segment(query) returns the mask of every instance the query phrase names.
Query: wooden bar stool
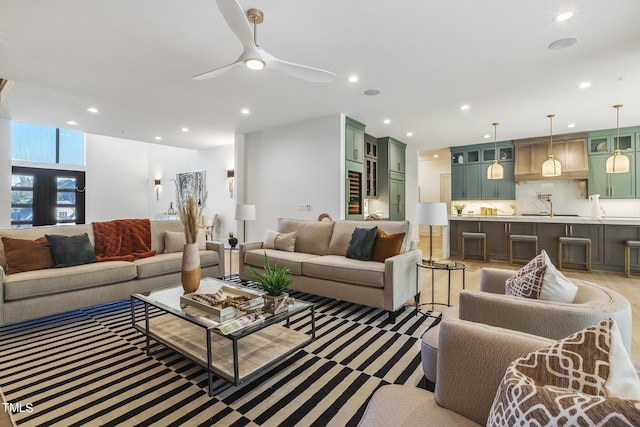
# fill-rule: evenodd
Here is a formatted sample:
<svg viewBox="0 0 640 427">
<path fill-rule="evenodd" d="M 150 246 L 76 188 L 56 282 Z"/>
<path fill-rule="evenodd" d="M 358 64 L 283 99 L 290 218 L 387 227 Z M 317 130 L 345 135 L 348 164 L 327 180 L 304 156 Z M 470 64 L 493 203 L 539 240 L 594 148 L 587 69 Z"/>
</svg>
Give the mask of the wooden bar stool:
<svg viewBox="0 0 640 427">
<path fill-rule="evenodd" d="M 486 238 L 486 233 L 476 232 L 461 232 L 462 242 L 462 260 L 465 260 L 466 250 L 466 240 L 482 240 L 482 253 L 483 261 L 485 262 L 487 261 Z"/>
<path fill-rule="evenodd" d="M 515 262 L 524 263 L 528 263 L 531 259 L 517 259 L 513 257 L 513 247 L 515 242 L 521 242 L 534 243 L 535 252 L 532 258 L 538 254 L 538 236 L 534 235 L 518 235 L 514 234 L 509 236 L 509 261 L 512 266 Z"/>
<path fill-rule="evenodd" d="M 563 247 L 565 245 L 581 245 L 585 246 L 586 250 L 586 258 L 584 264 L 587 272 L 591 272 L 592 245 L 591 239 L 587 238 L 573 237 L 559 237 L 558 252 L 558 268 L 562 271 Z"/>
<path fill-rule="evenodd" d="M 636 240 L 625 240 L 624 245 L 625 243 L 625 273 L 627 277 L 631 277 L 630 253 L 631 249 L 640 249 L 640 241 Z"/>
</svg>

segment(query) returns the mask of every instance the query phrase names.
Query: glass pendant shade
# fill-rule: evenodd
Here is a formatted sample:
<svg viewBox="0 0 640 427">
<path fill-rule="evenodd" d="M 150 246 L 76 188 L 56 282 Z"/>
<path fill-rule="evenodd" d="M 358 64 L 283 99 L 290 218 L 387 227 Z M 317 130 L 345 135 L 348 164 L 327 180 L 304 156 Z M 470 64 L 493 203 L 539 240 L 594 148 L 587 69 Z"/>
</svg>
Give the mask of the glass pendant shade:
<svg viewBox="0 0 640 427">
<path fill-rule="evenodd" d="M 622 173 L 626 173 L 630 172 L 630 161 L 628 157 L 620 152 L 619 145 L 619 110 L 622 106 L 622 104 L 617 104 L 612 107 L 616 109 L 616 114 L 617 118 L 616 123 L 617 134 L 616 141 L 616 148 L 613 153 L 606 161 L 606 173 L 613 174 Z"/>
<path fill-rule="evenodd" d="M 553 177 L 561 175 L 561 165 L 559 161 L 555 159 L 553 155 L 550 155 L 548 159 L 542 165 L 542 176 L 547 177 Z"/>
<path fill-rule="evenodd" d="M 502 166 L 498 162 L 497 139 L 497 126 L 500 124 L 496 122 L 491 124 L 494 126 L 494 159 L 492 164 L 488 167 L 487 172 L 487 179 L 491 180 L 500 179 L 504 179 L 504 171 Z"/>
<path fill-rule="evenodd" d="M 494 160 L 492 164 L 488 167 L 487 172 L 487 179 L 491 180 L 496 179 L 503 179 L 504 177 L 504 171 L 502 165 L 499 164 L 497 160 Z"/>
</svg>

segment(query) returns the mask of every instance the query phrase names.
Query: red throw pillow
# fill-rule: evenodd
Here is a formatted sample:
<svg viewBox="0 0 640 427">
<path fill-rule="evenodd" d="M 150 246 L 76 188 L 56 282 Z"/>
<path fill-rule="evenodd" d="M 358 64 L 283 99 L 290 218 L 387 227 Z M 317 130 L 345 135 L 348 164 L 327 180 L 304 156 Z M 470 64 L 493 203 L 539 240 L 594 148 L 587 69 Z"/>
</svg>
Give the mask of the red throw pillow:
<svg viewBox="0 0 640 427">
<path fill-rule="evenodd" d="M 53 268 L 55 265 L 47 239 L 43 236 L 35 240 L 22 239 L 18 239 L 7 237 L 2 237 L 7 265 L 7 274 L 11 274 L 42 269 Z"/>
<path fill-rule="evenodd" d="M 383 262 L 388 258 L 399 254 L 401 250 L 403 241 L 406 233 L 387 234 L 378 227 L 377 235 L 371 256 L 371 260 L 379 262 Z"/>
</svg>

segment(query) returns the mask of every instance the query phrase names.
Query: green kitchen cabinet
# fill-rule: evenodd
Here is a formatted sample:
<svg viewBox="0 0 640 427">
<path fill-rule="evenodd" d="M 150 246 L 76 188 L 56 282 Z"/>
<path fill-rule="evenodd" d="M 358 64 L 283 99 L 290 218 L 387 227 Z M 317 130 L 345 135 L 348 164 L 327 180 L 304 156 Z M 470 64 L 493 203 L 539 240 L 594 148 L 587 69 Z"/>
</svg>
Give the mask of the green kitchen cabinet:
<svg viewBox="0 0 640 427">
<path fill-rule="evenodd" d="M 481 180 L 482 164 L 467 164 L 465 165 L 452 166 L 451 170 L 452 200 L 477 200 L 481 199 Z"/>
<path fill-rule="evenodd" d="M 364 143 L 365 125 L 347 117 L 345 125 L 345 157 L 347 161 L 351 161 L 359 163 L 364 163 Z"/>
<path fill-rule="evenodd" d="M 401 221 L 405 220 L 406 210 L 406 191 L 405 180 L 390 179 L 389 184 L 389 219 L 393 221 Z"/>
<path fill-rule="evenodd" d="M 479 144 L 461 147 L 451 147 L 452 200 L 515 200 L 514 157 L 514 147 L 512 141 L 501 141 L 496 143 Z M 497 151 L 499 162 L 504 170 L 504 178 L 500 180 L 487 180 L 487 170 L 493 161 Z"/>
<path fill-rule="evenodd" d="M 600 194 L 600 198 L 605 199 L 623 199 L 636 197 L 636 185 L 638 178 L 636 175 L 636 160 L 637 154 L 632 152 L 624 153 L 629 157 L 630 163 L 630 173 L 610 174 L 606 174 L 606 161 L 610 154 L 589 155 L 589 172 L 588 191 L 589 195 Z"/>
<path fill-rule="evenodd" d="M 483 200 L 514 200 L 515 196 L 514 161 L 503 161 L 499 163 L 503 168 L 504 175 L 503 179 L 491 180 L 487 178 L 487 172 L 492 163 L 487 163 L 482 166 L 481 181 L 481 195 Z"/>
<path fill-rule="evenodd" d="M 389 220 L 405 220 L 406 216 L 406 177 L 405 179 L 406 163 L 405 157 L 407 145 L 391 137 L 384 137 L 377 140 L 378 166 L 378 200 L 387 204 L 389 211 Z"/>
</svg>

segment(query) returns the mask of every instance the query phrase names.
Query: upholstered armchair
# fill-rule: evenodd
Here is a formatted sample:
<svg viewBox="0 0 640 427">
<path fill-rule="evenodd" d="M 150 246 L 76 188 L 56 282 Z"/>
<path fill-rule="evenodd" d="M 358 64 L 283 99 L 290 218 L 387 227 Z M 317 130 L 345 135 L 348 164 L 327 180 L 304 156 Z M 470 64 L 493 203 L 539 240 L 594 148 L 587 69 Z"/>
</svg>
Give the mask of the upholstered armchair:
<svg viewBox="0 0 640 427">
<path fill-rule="evenodd" d="M 514 271 L 495 268 L 483 268 L 480 281 L 480 290 L 463 290 L 460 294 L 458 307 L 452 307 L 444 311 L 442 319 L 455 318 L 527 333 L 556 340 L 561 339 L 607 318 L 613 318 L 617 323 L 625 347 L 630 355 L 632 333 L 631 308 L 629 302 L 621 295 L 607 288 L 589 282 L 573 279 L 569 280 L 579 288 L 572 303 L 518 297 L 505 295 L 505 280 L 514 275 Z M 438 332 L 437 327 L 426 332 L 422 339 L 421 353 L 424 372 L 428 380 L 435 382 L 437 376 L 438 342 Z"/>
</svg>

